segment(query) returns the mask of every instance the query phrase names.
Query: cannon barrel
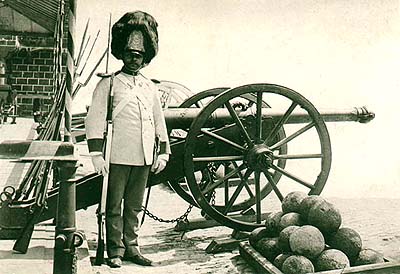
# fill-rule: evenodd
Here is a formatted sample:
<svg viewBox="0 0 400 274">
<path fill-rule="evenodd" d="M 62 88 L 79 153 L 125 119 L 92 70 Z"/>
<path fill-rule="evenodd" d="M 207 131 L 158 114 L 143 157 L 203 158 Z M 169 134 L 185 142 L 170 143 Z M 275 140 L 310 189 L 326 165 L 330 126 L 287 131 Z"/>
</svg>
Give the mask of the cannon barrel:
<svg viewBox="0 0 400 274">
<path fill-rule="evenodd" d="M 334 109 L 322 109 L 319 111 L 325 122 L 340 122 L 351 121 L 363 123 L 369 122 L 376 117 L 374 113 L 370 111 L 365 107 L 352 107 L 354 108 Z M 198 108 L 173 108 L 164 110 L 164 114 L 167 126 L 170 129 L 185 129 L 190 127 L 190 125 L 200 112 L 202 110 Z M 216 110 L 208 120 L 206 125 L 213 126 L 230 123 L 233 121 L 231 116 L 228 110 L 224 108 Z M 312 121 L 306 111 L 299 109 L 294 111 L 293 111 L 286 123 L 292 124 L 303 123 L 307 123 Z M 263 119 L 278 119 L 283 116 L 285 111 L 281 111 L 270 108 L 263 108 L 262 113 Z M 238 116 L 242 118 L 256 115 L 254 108 L 250 108 L 243 111 L 238 111 Z"/>
</svg>

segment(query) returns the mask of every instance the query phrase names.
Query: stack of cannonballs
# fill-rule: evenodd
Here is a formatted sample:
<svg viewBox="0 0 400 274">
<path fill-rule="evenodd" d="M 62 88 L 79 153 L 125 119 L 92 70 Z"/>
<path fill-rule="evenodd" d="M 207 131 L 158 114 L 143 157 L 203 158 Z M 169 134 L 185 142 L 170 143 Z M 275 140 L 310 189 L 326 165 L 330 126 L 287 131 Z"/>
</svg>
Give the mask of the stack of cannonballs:
<svg viewBox="0 0 400 274">
<path fill-rule="evenodd" d="M 383 255 L 375 250 L 363 247 L 360 235 L 353 229 L 346 227 L 341 227 L 342 219 L 339 210 L 331 203 L 319 196 L 306 194 L 302 192 L 290 192 L 282 202 L 282 211 L 272 213 L 267 217 L 264 227 L 260 227 L 253 230 L 249 237 L 250 245 L 271 262 L 285 274 L 298 274 L 337 269 L 341 269 L 352 266 L 384 262 Z"/>
</svg>

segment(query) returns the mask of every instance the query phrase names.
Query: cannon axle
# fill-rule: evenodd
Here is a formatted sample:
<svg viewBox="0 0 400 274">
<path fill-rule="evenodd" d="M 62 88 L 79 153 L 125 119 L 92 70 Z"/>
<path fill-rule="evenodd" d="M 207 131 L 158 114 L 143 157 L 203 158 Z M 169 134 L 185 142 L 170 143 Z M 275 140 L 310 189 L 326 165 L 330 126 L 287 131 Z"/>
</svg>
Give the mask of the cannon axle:
<svg viewBox="0 0 400 274">
<path fill-rule="evenodd" d="M 270 168 L 273 163 L 274 159 L 273 153 L 266 144 L 257 144 L 246 153 L 245 162 L 250 168 L 256 171 L 261 171 L 266 168 Z"/>
</svg>

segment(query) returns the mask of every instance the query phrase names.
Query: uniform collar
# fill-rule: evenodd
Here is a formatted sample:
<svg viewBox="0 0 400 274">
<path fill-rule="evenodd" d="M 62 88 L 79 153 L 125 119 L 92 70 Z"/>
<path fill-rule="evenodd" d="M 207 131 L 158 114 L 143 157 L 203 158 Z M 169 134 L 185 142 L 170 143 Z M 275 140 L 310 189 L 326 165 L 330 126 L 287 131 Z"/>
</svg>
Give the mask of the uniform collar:
<svg viewBox="0 0 400 274">
<path fill-rule="evenodd" d="M 123 66 L 121 70 L 123 72 L 126 74 L 134 76 L 138 76 L 136 75 L 140 74 L 139 71 L 137 71 L 135 72 L 128 69 L 124 66 Z"/>
<path fill-rule="evenodd" d="M 143 77 L 141 73 L 138 73 L 138 74 L 134 76 L 125 72 L 122 70 L 118 73 L 119 77 L 118 78 L 126 85 L 130 88 L 132 89 L 133 87 L 137 85 L 140 87 L 144 86 L 143 85 L 143 80 L 142 82 Z"/>
</svg>

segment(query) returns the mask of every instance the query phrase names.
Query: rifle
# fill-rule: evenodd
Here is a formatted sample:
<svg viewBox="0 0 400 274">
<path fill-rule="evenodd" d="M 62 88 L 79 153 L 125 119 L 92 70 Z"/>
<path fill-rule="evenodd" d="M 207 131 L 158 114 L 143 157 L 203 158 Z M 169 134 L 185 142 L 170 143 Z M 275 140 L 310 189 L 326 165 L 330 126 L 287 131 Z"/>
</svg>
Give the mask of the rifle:
<svg viewBox="0 0 400 274">
<path fill-rule="evenodd" d="M 45 206 L 44 205 L 40 206 L 34 205 L 33 209 L 32 210 L 33 212 L 29 219 L 27 224 L 23 228 L 22 232 L 14 244 L 13 249 L 15 251 L 25 254 L 27 251 L 34 229 L 35 224 L 37 223 L 44 210 Z"/>
<path fill-rule="evenodd" d="M 108 171 L 103 177 L 102 186 L 102 190 L 100 202 L 97 211 L 98 233 L 98 244 L 96 252 L 95 265 L 100 265 L 104 263 L 104 259 L 105 239 L 104 235 L 105 227 L 105 216 L 108 184 L 109 174 Z M 112 139 L 113 123 L 112 119 L 113 97 L 113 82 L 114 74 L 112 74 L 110 80 L 110 88 L 108 100 L 107 113 L 107 118 L 106 116 L 107 123 L 106 130 L 104 133 L 105 144 L 103 148 L 103 152 L 107 168 L 109 169 L 110 164 L 111 148 Z M 109 31 L 108 44 L 108 49 L 110 44 L 111 15 L 110 13 Z M 106 74 L 108 70 L 108 63 L 106 69 Z M 107 55 L 109 54 L 109 50 L 108 50 Z"/>
<path fill-rule="evenodd" d="M 105 217 L 107 194 L 109 175 L 109 173 L 107 173 L 103 176 L 101 197 L 98 209 L 97 210 L 98 234 L 98 244 L 97 248 L 96 253 L 95 265 L 101 265 L 104 261 L 104 249 L 105 245 L 104 238 Z M 113 128 L 112 113 L 113 89 L 113 79 L 114 75 L 112 75 L 110 79 L 110 93 L 108 103 L 107 119 L 107 123 L 106 130 L 104 134 L 105 141 L 104 154 L 106 165 L 109 171 L 111 151 L 112 135 Z"/>
<path fill-rule="evenodd" d="M 39 190 L 36 196 L 36 202 L 32 208 L 32 213 L 27 223 L 24 227 L 21 233 L 18 238 L 14 243 L 13 250 L 24 254 L 27 252 L 29 245 L 34 229 L 35 224 L 39 221 L 40 217 L 45 209 L 46 205 L 46 195 L 48 187 L 49 180 L 48 176 L 49 170 L 51 167 L 51 162 L 46 160 L 45 164 L 46 166 L 43 175 L 39 184 Z"/>
</svg>

